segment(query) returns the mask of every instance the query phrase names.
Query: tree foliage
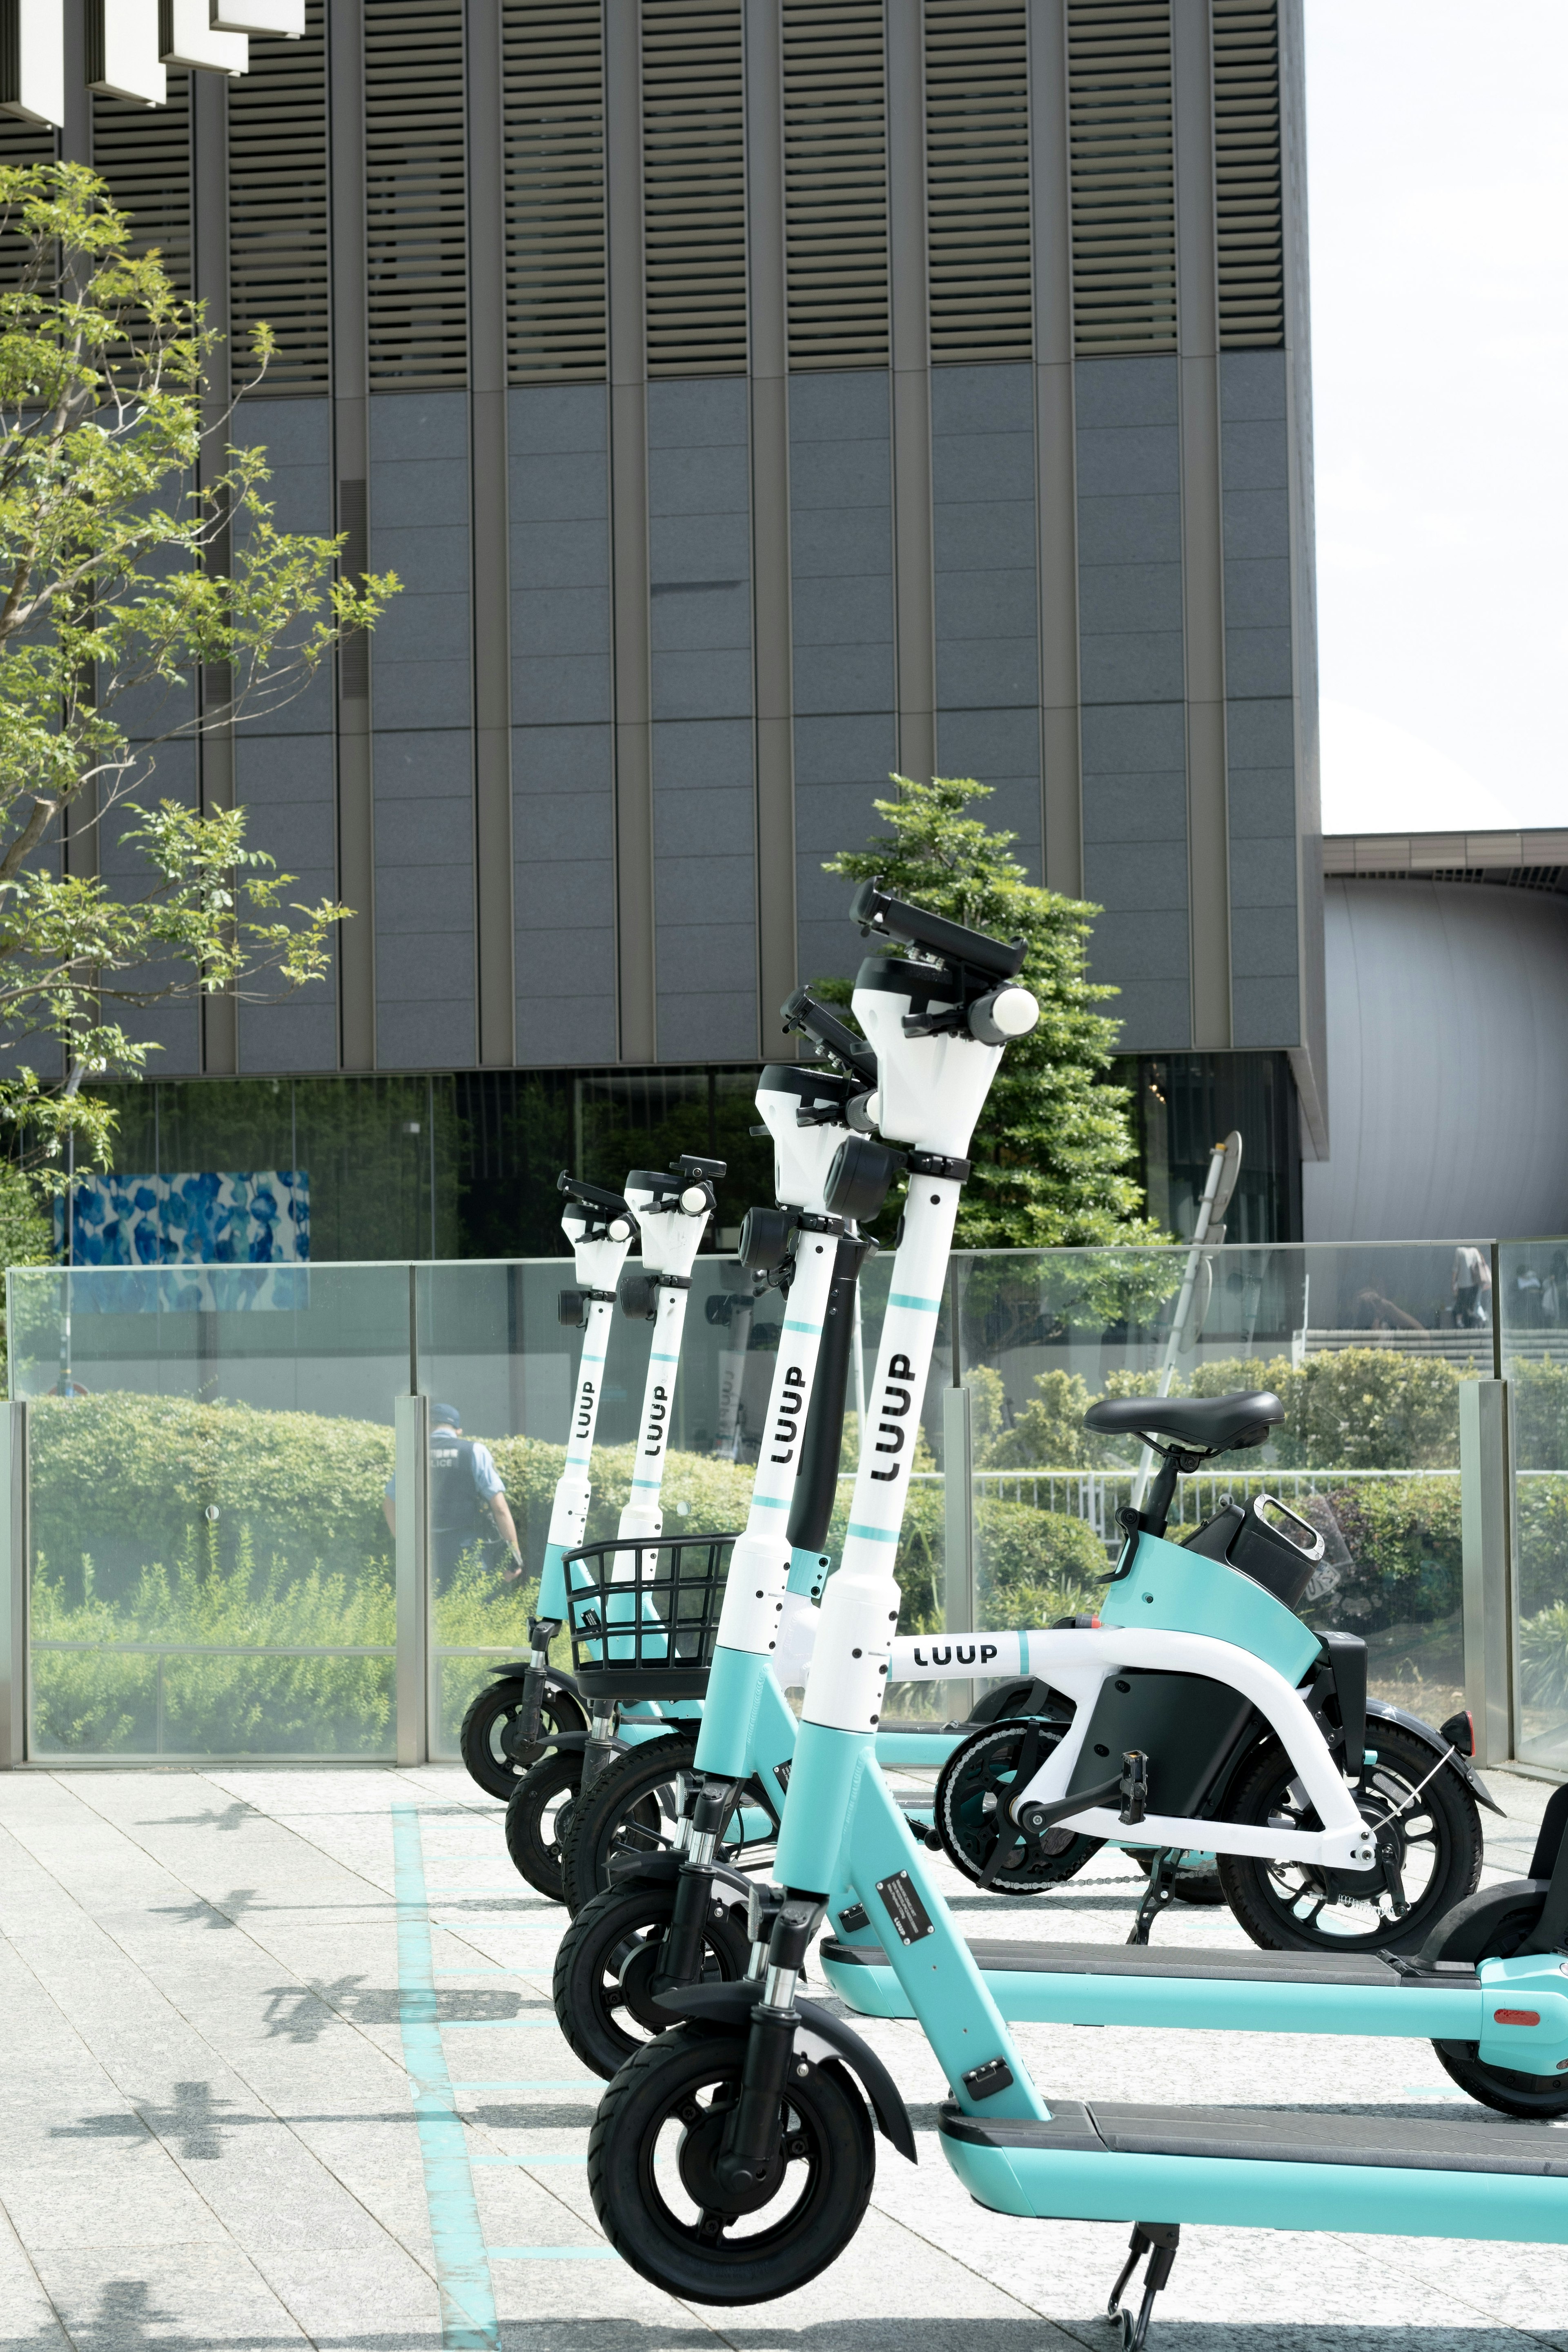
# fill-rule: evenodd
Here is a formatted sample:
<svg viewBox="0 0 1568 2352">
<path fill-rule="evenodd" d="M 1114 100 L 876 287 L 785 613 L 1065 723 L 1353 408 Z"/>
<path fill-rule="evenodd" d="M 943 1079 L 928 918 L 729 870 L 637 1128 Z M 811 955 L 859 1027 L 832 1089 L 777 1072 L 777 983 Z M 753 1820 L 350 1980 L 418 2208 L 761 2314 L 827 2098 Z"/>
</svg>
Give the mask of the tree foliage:
<svg viewBox="0 0 1568 2352">
<path fill-rule="evenodd" d="M 345 632 L 373 626 L 396 579 L 337 580 L 338 540 L 279 530 L 262 490 L 269 477 L 261 448 L 231 446 L 207 383 L 216 343 L 198 307 L 179 299 L 157 254 L 132 255 L 128 223 L 84 166 L 54 164 L 0 171 L 0 1031 L 21 1073 L 0 1082 L 0 1111 L 23 1120 L 58 1169 L 68 1134 L 80 1156 L 103 1159 L 113 1115 L 102 1096 L 79 1090 L 82 1076 L 140 1073 L 153 1046 L 127 1032 L 125 1013 L 169 997 L 276 995 L 325 976 L 341 906 L 289 903 L 290 877 L 246 843 L 243 810 L 193 805 L 194 794 L 141 800 L 163 752 L 278 711 L 321 668 Z M 249 392 L 266 367 L 272 337 L 259 328 Z"/>
<path fill-rule="evenodd" d="M 991 789 L 971 780 L 936 778 L 925 783 L 894 776 L 897 797 L 875 803 L 889 832 L 864 850 L 841 853 L 825 869 L 857 881 L 875 877 L 888 889 L 974 929 L 1026 941 L 1028 953 L 1019 977 L 1041 1003 L 1040 1023 L 1028 1037 L 1009 1046 L 970 1148 L 974 1170 L 960 1210 L 956 1242 L 973 1247 L 1133 1243 L 1166 1238 L 1142 1213 L 1142 1188 L 1129 1166 L 1135 1156 L 1127 1091 L 1104 1080 L 1117 1042 L 1118 1024 L 1096 1008 L 1117 992 L 1087 977 L 1086 944 L 1098 908 L 1031 884 L 1010 851 L 1016 835 L 994 830 L 967 810 Z M 848 992 L 841 982 L 816 985 L 842 1000 Z"/>
</svg>

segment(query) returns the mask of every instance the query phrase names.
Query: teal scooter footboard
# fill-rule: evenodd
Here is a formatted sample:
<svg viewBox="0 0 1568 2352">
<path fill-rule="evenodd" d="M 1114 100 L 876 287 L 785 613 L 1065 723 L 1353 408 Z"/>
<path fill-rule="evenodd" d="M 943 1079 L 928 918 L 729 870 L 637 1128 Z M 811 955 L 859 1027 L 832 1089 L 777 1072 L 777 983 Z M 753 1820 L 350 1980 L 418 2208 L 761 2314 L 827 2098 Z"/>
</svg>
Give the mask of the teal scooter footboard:
<svg viewBox="0 0 1568 2352">
<path fill-rule="evenodd" d="M 983 2147 L 943 2136 L 942 2150 L 962 2184 L 985 2208 L 1020 2217 L 1175 2223 L 1568 2243 L 1568 2179 L 1525 2174 L 1145 2155 L 1117 2152 Z"/>
<path fill-rule="evenodd" d="M 1161 1978 L 1155 1969 L 1135 1976 L 992 1970 L 982 1965 L 982 1973 L 1003 2015 L 1012 2022 L 1142 2027 L 1170 2031 L 1211 2030 L 1318 2033 L 1476 2041 L 1482 2031 L 1484 2003 L 1481 1985 L 1408 1988 L 1395 1980 L 1387 1988 L 1291 1980 L 1277 1983 L 1238 1981 L 1228 1978 Z M 830 1988 L 857 2013 L 882 2018 L 907 2018 L 914 2014 L 890 1967 L 847 1964 L 824 1952 L 822 1966 Z"/>
</svg>

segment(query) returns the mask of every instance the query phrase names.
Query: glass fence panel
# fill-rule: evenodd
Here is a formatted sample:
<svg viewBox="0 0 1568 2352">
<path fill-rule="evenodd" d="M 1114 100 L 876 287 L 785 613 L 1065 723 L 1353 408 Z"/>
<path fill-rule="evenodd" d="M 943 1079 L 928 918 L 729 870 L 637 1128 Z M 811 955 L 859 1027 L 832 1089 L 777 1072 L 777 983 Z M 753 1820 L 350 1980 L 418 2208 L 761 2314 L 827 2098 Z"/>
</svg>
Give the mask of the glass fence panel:
<svg viewBox="0 0 1568 2352">
<path fill-rule="evenodd" d="M 392 1536 L 383 1502 L 393 1463 L 393 1398 L 409 1384 L 407 1267 L 332 1267 L 14 1270 L 9 1278 L 12 1395 L 29 1399 L 30 1753 L 41 1757 L 391 1757 L 395 1752 L 395 1598 Z"/>
<path fill-rule="evenodd" d="M 1568 1240 L 1500 1243 L 1498 1253 L 1498 1312 L 1501 1368 L 1509 1385 L 1515 1470 L 1514 1518 L 1515 1662 L 1514 1672 L 1514 1752 L 1521 1760 L 1568 1770 Z"/>
<path fill-rule="evenodd" d="M 500 1480 L 524 1560 L 521 1578 L 510 1576 L 510 1554 L 492 1506 L 475 1492 L 471 1529 L 433 1533 L 431 1564 L 432 1753 L 455 1757 L 464 1713 L 496 1662 L 525 1656 L 556 1485 L 562 1473 L 581 1334 L 558 1320 L 559 1294 L 574 1281 L 571 1261 L 442 1263 L 416 1269 L 419 1385 L 459 1414 L 463 1435 L 479 1438 Z M 705 1255 L 695 1265 L 673 1397 L 661 1498 L 667 1534 L 737 1530 L 744 1525 L 784 1307 L 778 1290 L 758 1297 L 737 1261 Z M 614 1537 L 628 1496 L 641 1435 L 652 1326 L 617 1313 L 612 1330 L 593 1461 L 588 1541 Z M 558 1637 L 557 1662 L 570 1667 L 569 1642 Z"/>
<path fill-rule="evenodd" d="M 12 1393 L 31 1400 L 32 1752 L 41 1756 L 389 1755 L 395 1753 L 393 1402 L 416 1386 L 489 1450 L 524 1560 L 514 1579 L 504 1526 L 488 1504 L 468 1529 L 439 1529 L 431 1563 L 432 1741 L 451 1756 L 464 1710 L 493 1662 L 522 1652 L 562 1462 L 580 1336 L 556 1316 L 572 1263 L 561 1259 L 275 1268 L 16 1270 L 8 1281 Z M 979 1626 L 1037 1625 L 1095 1604 L 1139 1471 L 1138 1451 L 1085 1433 L 1082 1410 L 1101 1393 L 1271 1387 L 1288 1412 L 1270 1445 L 1183 1483 L 1179 1528 L 1267 1487 L 1323 1530 L 1328 1550 L 1307 1613 L 1368 1637 L 1374 1689 L 1440 1721 L 1461 1696 L 1458 1382 L 1493 1366 L 1489 1293 L 1461 1245 L 1389 1244 L 1159 1250 L 963 1253 L 954 1260 L 914 1443 L 909 1506 L 898 1559 L 903 1633 L 936 1633 L 946 1622 L 949 1526 L 943 1401 L 958 1378 L 972 1397 L 973 1563 Z M 711 1255 L 695 1272 L 664 1487 L 666 1528 L 697 1533 L 744 1524 L 783 1307 L 776 1290 L 755 1299 L 736 1261 Z M 1551 1251 L 1531 1248 L 1540 1284 L 1521 1284 L 1510 1259 L 1500 1289 L 1510 1368 L 1517 1361 L 1523 1736 L 1550 1747 L 1568 1717 L 1568 1671 L 1552 1682 L 1553 1611 L 1568 1611 L 1556 1529 L 1568 1444 L 1559 1445 Z M 598 1434 L 590 1538 L 614 1534 L 639 1441 L 649 1327 L 616 1317 Z M 839 1557 L 892 1265 L 889 1252 L 867 1265 L 828 1551 Z M 933 1683 L 890 1690 L 890 1715 L 964 1712 L 968 1687 Z"/>
<path fill-rule="evenodd" d="M 1373 1693 L 1437 1721 L 1464 1701 L 1458 1384 L 1493 1367 L 1485 1304 L 1457 1280 L 1454 1245 L 1224 1245 L 1195 1259 L 1188 1249 L 974 1253 L 955 1262 L 962 1378 L 973 1395 L 976 1593 L 982 1628 L 1039 1624 L 1093 1607 L 1121 1544 L 1117 1513 L 1132 1501 L 1143 1458 L 1140 1445 L 1086 1431 L 1082 1414 L 1092 1398 L 1158 1391 L 1210 1394 L 1264 1388 L 1278 1393 L 1287 1415 L 1269 1444 L 1181 1481 L 1172 1536 L 1189 1534 L 1229 1496 L 1243 1503 L 1267 1490 L 1322 1531 L 1326 1555 L 1301 1606 L 1310 1621 L 1366 1636 Z"/>
</svg>

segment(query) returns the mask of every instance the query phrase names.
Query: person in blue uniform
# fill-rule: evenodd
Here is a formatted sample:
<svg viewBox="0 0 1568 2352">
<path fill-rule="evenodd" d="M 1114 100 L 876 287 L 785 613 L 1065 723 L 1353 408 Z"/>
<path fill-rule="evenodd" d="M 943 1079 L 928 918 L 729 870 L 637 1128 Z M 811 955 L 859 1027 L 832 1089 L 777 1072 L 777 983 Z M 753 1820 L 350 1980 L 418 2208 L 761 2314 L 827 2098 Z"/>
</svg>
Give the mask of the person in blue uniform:
<svg viewBox="0 0 1568 2352">
<path fill-rule="evenodd" d="M 430 1407 L 429 1497 L 432 1585 L 437 1593 L 448 1590 L 459 1560 L 477 1545 L 499 1536 L 510 1556 L 502 1580 L 512 1581 L 521 1575 L 522 1560 L 515 1526 L 493 1456 L 482 1442 L 463 1436 L 458 1408 L 437 1402 Z M 383 1509 L 389 1528 L 395 1536 L 395 1479 L 386 1482 Z"/>
</svg>

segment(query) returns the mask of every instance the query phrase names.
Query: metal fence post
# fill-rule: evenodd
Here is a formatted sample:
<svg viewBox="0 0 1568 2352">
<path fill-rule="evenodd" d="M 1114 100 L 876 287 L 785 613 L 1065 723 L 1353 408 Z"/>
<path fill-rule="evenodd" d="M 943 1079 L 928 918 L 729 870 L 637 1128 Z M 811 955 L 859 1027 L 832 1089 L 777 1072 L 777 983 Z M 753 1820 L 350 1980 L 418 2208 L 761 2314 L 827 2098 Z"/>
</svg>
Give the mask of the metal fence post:
<svg viewBox="0 0 1568 2352">
<path fill-rule="evenodd" d="M 23 1402 L 0 1404 L 0 1769 L 12 1769 L 25 1762 L 26 1750 L 27 1644 L 27 1554 L 26 1512 L 27 1442 L 27 1405 Z"/>
<path fill-rule="evenodd" d="M 976 1621 L 973 1507 L 972 1391 L 966 1387 L 952 1387 L 943 1392 L 944 1583 L 943 1630 L 949 1633 L 973 1631 Z"/>
<path fill-rule="evenodd" d="M 395 1400 L 395 1466 L 396 1715 L 396 1760 L 399 1765 L 419 1765 L 428 1760 L 428 1399 L 421 1394 L 401 1395 Z"/>
<path fill-rule="evenodd" d="M 1459 1387 L 1460 1459 L 1462 1518 L 1464 1665 L 1466 1702 L 1474 1722 L 1476 1761 L 1499 1766 L 1513 1753 L 1512 1695 L 1511 1454 L 1507 1381 L 1491 1378 L 1462 1381 Z"/>
</svg>

